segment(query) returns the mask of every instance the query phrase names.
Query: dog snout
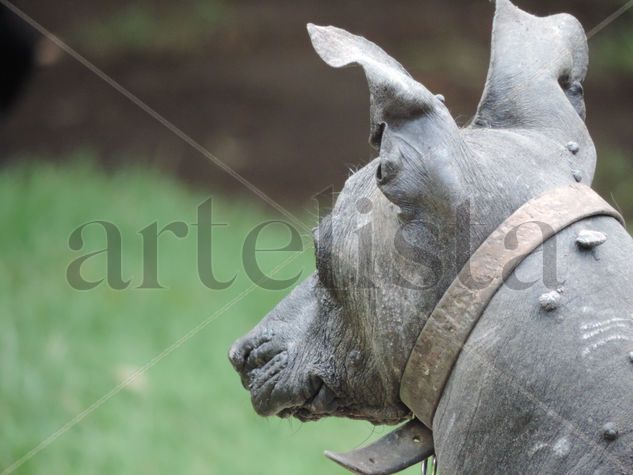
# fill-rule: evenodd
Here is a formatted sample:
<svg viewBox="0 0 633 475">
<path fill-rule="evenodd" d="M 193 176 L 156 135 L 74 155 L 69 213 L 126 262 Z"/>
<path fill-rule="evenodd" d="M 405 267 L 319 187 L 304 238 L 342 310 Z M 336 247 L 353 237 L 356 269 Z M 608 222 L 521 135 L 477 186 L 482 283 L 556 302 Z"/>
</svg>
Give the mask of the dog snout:
<svg viewBox="0 0 633 475">
<path fill-rule="evenodd" d="M 228 354 L 228 358 L 235 370 L 240 373 L 244 370 L 246 363 L 246 359 L 248 356 L 246 341 L 244 339 L 240 339 L 233 343 L 230 348 Z"/>
<path fill-rule="evenodd" d="M 269 331 L 266 331 L 247 336 L 235 342 L 231 347 L 229 351 L 229 359 L 236 371 L 243 374 L 260 367 L 264 365 L 278 354 L 284 351 L 284 346 L 282 340 L 273 333 Z"/>
</svg>

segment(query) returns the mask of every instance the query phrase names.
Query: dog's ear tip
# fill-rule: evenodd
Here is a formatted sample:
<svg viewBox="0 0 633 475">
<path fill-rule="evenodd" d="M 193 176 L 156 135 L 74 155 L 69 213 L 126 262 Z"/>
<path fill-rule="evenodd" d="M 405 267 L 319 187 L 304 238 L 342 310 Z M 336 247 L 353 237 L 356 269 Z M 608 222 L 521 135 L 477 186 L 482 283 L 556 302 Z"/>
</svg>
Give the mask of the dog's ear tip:
<svg viewBox="0 0 633 475">
<path fill-rule="evenodd" d="M 310 22 L 309 21 L 306 25 L 306 29 L 308 33 L 311 38 L 316 34 L 321 27 Z"/>
<path fill-rule="evenodd" d="M 509 0 L 495 0 L 494 27 L 497 27 L 502 24 L 510 24 L 521 20 L 521 18 L 533 16 L 522 10 Z"/>
<path fill-rule="evenodd" d="M 335 68 L 339 68 L 347 65 L 352 61 L 347 58 L 347 49 L 354 36 L 348 32 L 339 28 L 332 26 L 323 26 L 312 23 L 307 23 L 306 28 L 313 47 L 318 56 L 328 65 Z"/>
<path fill-rule="evenodd" d="M 307 29 L 315 52 L 328 65 L 335 68 L 340 68 L 357 65 L 363 68 L 368 82 L 370 93 L 370 127 L 373 143 L 381 123 L 391 121 L 408 121 L 439 109 L 440 101 L 426 88 L 412 77 L 401 64 L 377 45 L 363 37 L 334 26 L 319 26 L 309 23 Z M 443 116 L 441 122 L 455 122 Z"/>
<path fill-rule="evenodd" d="M 519 10 L 517 6 L 513 4 L 511 0 L 494 0 L 495 6 L 495 11 L 497 15 L 511 12 Z"/>
<path fill-rule="evenodd" d="M 318 25 L 310 22 L 306 24 L 307 31 L 312 43 L 316 45 L 320 43 L 336 41 L 340 36 L 354 36 L 345 30 L 331 25 Z"/>
<path fill-rule="evenodd" d="M 309 22 L 306 25 L 306 29 L 309 37 L 312 43 L 314 43 L 316 35 L 317 35 L 319 30 L 321 27 L 318 26 L 313 23 Z"/>
</svg>

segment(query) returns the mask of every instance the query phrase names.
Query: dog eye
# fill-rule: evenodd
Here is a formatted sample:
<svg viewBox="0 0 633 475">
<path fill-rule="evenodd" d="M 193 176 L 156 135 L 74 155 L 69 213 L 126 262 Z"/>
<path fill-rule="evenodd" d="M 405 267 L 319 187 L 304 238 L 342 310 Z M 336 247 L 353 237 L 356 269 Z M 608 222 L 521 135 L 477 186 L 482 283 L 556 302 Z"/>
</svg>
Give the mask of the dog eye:
<svg viewBox="0 0 633 475">
<path fill-rule="evenodd" d="M 584 87 L 580 81 L 574 81 L 570 78 L 569 74 L 565 74 L 559 78 L 559 83 L 561 87 L 567 95 L 574 96 L 584 96 Z"/>
<path fill-rule="evenodd" d="M 383 164 L 379 163 L 376 172 L 376 178 L 379 184 L 382 183 L 383 179 L 382 170 L 382 165 Z"/>
<path fill-rule="evenodd" d="M 375 129 L 370 137 L 369 141 L 371 146 L 378 150 L 381 148 L 382 142 L 382 138 L 387 124 L 383 122 L 378 125 Z"/>
<path fill-rule="evenodd" d="M 584 89 L 581 83 L 577 81 L 576 80 L 568 89 L 568 93 L 573 95 L 580 96 L 584 95 Z"/>
<path fill-rule="evenodd" d="M 388 183 L 398 175 L 399 165 L 394 162 L 394 160 L 388 157 L 381 157 L 375 173 L 376 180 L 378 185 L 382 187 Z"/>
</svg>

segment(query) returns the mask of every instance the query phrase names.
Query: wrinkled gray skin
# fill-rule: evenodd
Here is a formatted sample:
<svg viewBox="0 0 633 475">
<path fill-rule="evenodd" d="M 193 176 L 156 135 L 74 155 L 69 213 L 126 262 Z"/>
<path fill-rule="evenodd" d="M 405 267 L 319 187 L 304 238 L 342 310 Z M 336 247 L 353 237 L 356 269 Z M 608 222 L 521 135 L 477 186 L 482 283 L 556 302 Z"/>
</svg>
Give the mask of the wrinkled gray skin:
<svg viewBox="0 0 633 475">
<path fill-rule="evenodd" d="M 399 398 L 400 378 L 414 343 L 432 309 L 473 250 L 515 209 L 548 189 L 576 182 L 575 175 L 590 185 L 597 155 L 584 122 L 585 112 L 582 87 L 588 64 L 586 35 L 576 19 L 566 14 L 540 18 L 526 14 L 506 0 L 497 0 L 490 70 L 476 117 L 468 127 L 459 129 L 444 104 L 376 45 L 337 28 L 308 26 L 317 53 L 332 67 L 360 64 L 367 75 L 371 96 L 371 142 L 379 151 L 379 156 L 348 179 L 331 214 L 321 222 L 315 234 L 318 271 L 283 300 L 257 327 L 231 347 L 230 358 L 250 392 L 255 409 L 262 415 L 294 416 L 304 421 L 335 415 L 390 424 L 412 417 Z M 557 256 L 558 280 L 564 288 L 560 308 L 548 313 L 539 304 L 539 295 L 554 289 L 543 283 L 543 253 L 538 249 L 519 266 L 513 277 L 536 283 L 523 291 L 504 286 L 486 309 L 451 375 L 432 426 L 441 474 L 484 473 L 588 473 L 633 473 L 633 366 L 627 354 L 633 350 L 632 240 L 613 218 L 592 218 L 573 225 L 556 236 Z M 608 241 L 597 249 L 580 251 L 574 241 L 580 229 L 597 229 L 608 235 Z M 605 439 L 603 425 L 612 423 L 620 431 L 615 442 Z M 579 144 L 576 155 L 567 148 L 569 141 Z M 470 211 L 470 225 L 463 220 L 464 210 Z M 459 227 L 470 229 L 469 239 Z"/>
</svg>

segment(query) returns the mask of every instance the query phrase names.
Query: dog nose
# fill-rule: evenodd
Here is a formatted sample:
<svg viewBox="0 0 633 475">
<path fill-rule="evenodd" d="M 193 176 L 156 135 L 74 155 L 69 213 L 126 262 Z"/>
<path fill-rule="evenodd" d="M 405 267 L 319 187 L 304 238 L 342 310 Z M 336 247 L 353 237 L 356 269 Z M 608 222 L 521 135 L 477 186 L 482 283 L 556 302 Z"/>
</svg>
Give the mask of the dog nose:
<svg viewBox="0 0 633 475">
<path fill-rule="evenodd" d="M 232 365 L 237 372 L 241 372 L 244 368 L 246 361 L 246 356 L 245 345 L 243 340 L 238 340 L 233 343 L 228 352 L 228 357 Z"/>
</svg>

